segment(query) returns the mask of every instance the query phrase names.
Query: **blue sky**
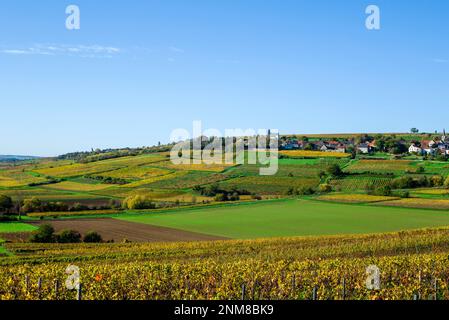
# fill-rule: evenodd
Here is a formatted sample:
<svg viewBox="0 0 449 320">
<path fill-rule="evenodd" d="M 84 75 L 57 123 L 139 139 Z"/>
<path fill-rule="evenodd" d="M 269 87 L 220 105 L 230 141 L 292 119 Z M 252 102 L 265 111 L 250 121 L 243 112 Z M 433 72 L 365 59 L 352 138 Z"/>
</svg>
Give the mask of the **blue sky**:
<svg viewBox="0 0 449 320">
<path fill-rule="evenodd" d="M 0 105 L 2 117 L 0 128 L 0 154 L 54 155 L 93 148 L 141 146 L 168 141 L 171 131 L 177 128 L 191 129 L 193 120 L 202 120 L 204 128 L 255 128 L 277 128 L 281 133 L 404 132 L 415 126 L 425 132 L 449 127 L 449 2 L 445 0 L 396 0 L 392 1 L 326 0 L 303 1 L 297 0 L 202 0 L 120 1 L 2 0 L 0 4 Z M 381 9 L 381 31 L 370 31 L 365 28 L 365 8 L 372 3 Z M 81 30 L 70 31 L 65 28 L 65 8 L 72 3 L 81 9 Z"/>
</svg>

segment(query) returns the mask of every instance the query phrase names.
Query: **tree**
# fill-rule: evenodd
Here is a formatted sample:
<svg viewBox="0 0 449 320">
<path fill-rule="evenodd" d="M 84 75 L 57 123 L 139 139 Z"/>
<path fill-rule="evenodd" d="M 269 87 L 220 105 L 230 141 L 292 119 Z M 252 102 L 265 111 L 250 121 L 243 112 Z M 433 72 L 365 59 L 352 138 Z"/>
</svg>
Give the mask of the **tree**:
<svg viewBox="0 0 449 320">
<path fill-rule="evenodd" d="M 311 143 L 307 143 L 304 148 L 304 150 L 308 151 L 312 151 L 313 149 L 313 145 Z"/>
<path fill-rule="evenodd" d="M 392 191 L 390 186 L 385 186 L 375 189 L 374 193 L 375 195 L 384 196 L 390 196 L 392 195 Z"/>
<path fill-rule="evenodd" d="M 321 171 L 318 173 L 318 177 L 321 179 L 324 179 L 322 178 L 326 177 L 326 172 L 325 171 Z"/>
<path fill-rule="evenodd" d="M 416 128 L 411 128 L 410 132 L 411 130 L 411 133 L 415 134 L 419 133 L 419 130 Z"/>
<path fill-rule="evenodd" d="M 331 185 L 327 184 L 320 184 L 318 188 L 320 193 L 327 193 L 332 191 L 332 189 Z"/>
<path fill-rule="evenodd" d="M 81 241 L 81 235 L 78 231 L 72 230 L 64 230 L 55 236 L 58 243 L 80 243 Z"/>
<path fill-rule="evenodd" d="M 88 243 L 99 243 L 103 242 L 103 240 L 100 234 L 94 231 L 93 231 L 86 233 L 84 237 L 83 242 Z"/>
<path fill-rule="evenodd" d="M 138 195 L 134 195 L 136 196 L 131 196 L 126 198 L 123 202 L 122 205 L 124 209 L 138 210 L 145 209 L 155 209 L 156 205 L 153 203 L 151 199 L 144 196 Z"/>
<path fill-rule="evenodd" d="M 430 180 L 431 185 L 435 187 L 443 186 L 444 182 L 444 178 L 440 175 L 435 175 L 431 177 Z"/>
<path fill-rule="evenodd" d="M 30 239 L 30 242 L 37 243 L 53 243 L 55 240 L 54 232 L 55 232 L 54 228 L 49 224 L 44 224 L 39 227 L 37 231 L 34 232 Z"/>
<path fill-rule="evenodd" d="M 219 193 L 221 194 L 217 194 L 214 199 L 215 201 L 220 202 L 225 201 L 229 201 L 229 197 L 228 197 L 227 193 Z"/>
<path fill-rule="evenodd" d="M 41 212 L 42 210 L 42 202 L 38 198 L 34 197 L 30 199 L 25 199 L 22 207 L 22 211 L 26 213 L 37 212 Z"/>
<path fill-rule="evenodd" d="M 444 184 L 445 187 L 449 189 L 449 176 L 448 176 L 445 181 Z"/>
<path fill-rule="evenodd" d="M 344 174 L 343 173 L 339 165 L 335 164 L 331 164 L 327 169 L 327 173 L 332 176 L 337 177 L 338 177 Z"/>
<path fill-rule="evenodd" d="M 8 213 L 10 209 L 12 209 L 14 205 L 12 199 L 8 196 L 4 195 L 0 195 L 0 212 L 7 213 Z"/>
</svg>

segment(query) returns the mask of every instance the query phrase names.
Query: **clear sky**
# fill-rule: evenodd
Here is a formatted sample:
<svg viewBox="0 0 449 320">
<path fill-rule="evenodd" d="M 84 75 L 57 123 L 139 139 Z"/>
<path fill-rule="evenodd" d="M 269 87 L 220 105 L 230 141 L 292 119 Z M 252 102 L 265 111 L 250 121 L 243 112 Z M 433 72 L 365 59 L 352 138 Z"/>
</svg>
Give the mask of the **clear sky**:
<svg viewBox="0 0 449 320">
<path fill-rule="evenodd" d="M 374 1 L 346 0 L 206 0 L 113 0 L 41 0 L 1 0 L 0 5 L 0 154 L 51 155 L 98 148 L 153 145 L 159 141 L 167 142 L 173 129 L 182 128 L 191 129 L 193 120 L 202 120 L 204 128 L 255 128 L 274 128 L 283 133 L 402 132 L 416 126 L 423 131 L 449 129 L 449 0 L 378 0 Z M 72 3 L 81 9 L 81 29 L 69 31 L 65 27 L 65 8 Z M 365 8 L 372 3 L 381 9 L 381 30 L 367 30 Z"/>
</svg>

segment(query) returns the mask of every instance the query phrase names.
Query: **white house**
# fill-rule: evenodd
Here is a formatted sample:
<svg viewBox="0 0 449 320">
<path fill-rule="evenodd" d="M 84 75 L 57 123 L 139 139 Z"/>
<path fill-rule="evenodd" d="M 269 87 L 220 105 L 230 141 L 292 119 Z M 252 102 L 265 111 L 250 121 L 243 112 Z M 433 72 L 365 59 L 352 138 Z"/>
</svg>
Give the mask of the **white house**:
<svg viewBox="0 0 449 320">
<path fill-rule="evenodd" d="M 358 151 L 359 151 L 364 154 L 368 154 L 370 152 L 370 148 L 368 144 L 364 143 L 362 143 L 357 146 Z"/>
<path fill-rule="evenodd" d="M 421 147 L 416 146 L 415 144 L 411 144 L 409 148 L 409 153 L 416 153 L 421 154 L 422 152 L 422 151 Z"/>
</svg>

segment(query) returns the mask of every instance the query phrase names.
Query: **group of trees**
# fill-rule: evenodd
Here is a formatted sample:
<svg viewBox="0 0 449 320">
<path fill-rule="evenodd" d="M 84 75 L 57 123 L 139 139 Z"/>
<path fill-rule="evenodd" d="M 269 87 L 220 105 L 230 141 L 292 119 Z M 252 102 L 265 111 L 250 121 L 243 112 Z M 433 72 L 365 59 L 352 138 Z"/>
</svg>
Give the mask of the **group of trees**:
<svg viewBox="0 0 449 320">
<path fill-rule="evenodd" d="M 94 180 L 99 181 L 101 181 L 101 183 L 108 184 L 124 185 L 129 183 L 129 181 L 125 179 L 113 177 L 106 177 L 99 175 L 88 175 L 83 177 Z"/>
<path fill-rule="evenodd" d="M 152 199 L 146 196 L 140 195 L 133 195 L 135 196 L 130 196 L 125 199 L 122 203 L 122 207 L 125 209 L 134 210 L 150 209 L 154 209 L 156 208 L 156 204 L 152 201 Z"/>
<path fill-rule="evenodd" d="M 240 195 L 251 195 L 250 191 L 245 190 L 241 190 L 236 188 L 232 188 L 228 190 L 221 189 L 217 183 L 213 183 L 204 187 L 202 186 L 195 186 L 193 189 L 194 191 L 199 193 L 204 196 L 214 197 L 215 201 L 236 201 L 240 200 Z"/>
<path fill-rule="evenodd" d="M 105 204 L 100 206 L 90 206 L 79 203 L 76 203 L 71 206 L 64 202 L 44 202 L 38 198 L 34 197 L 29 199 L 25 199 L 21 205 L 21 212 L 25 213 L 46 212 L 71 212 L 93 210 L 103 210 L 114 209 L 119 208 L 121 204 L 118 200 L 110 200 L 109 204 Z"/>
<path fill-rule="evenodd" d="M 35 197 L 32 197 L 34 198 L 24 200 L 22 205 L 21 206 L 21 211 L 25 213 L 42 212 L 60 212 L 69 211 L 69 207 L 66 203 L 60 202 L 44 202 L 39 199 Z"/>
<path fill-rule="evenodd" d="M 288 195 L 312 195 L 316 193 L 318 191 L 314 188 L 310 187 L 301 187 L 297 188 L 293 187 L 289 187 L 286 193 Z"/>
<path fill-rule="evenodd" d="M 94 231 L 89 232 L 84 235 L 84 238 L 77 230 L 64 230 L 58 233 L 55 233 L 55 229 L 49 224 L 44 224 L 39 227 L 33 234 L 30 238 L 29 241 L 33 243 L 78 243 L 82 242 L 89 243 L 98 243 L 103 242 L 101 235 Z"/>
<path fill-rule="evenodd" d="M 408 189 L 424 187 L 442 187 L 445 183 L 444 177 L 440 175 L 436 175 L 428 177 L 423 175 L 416 178 L 409 176 L 405 176 L 399 177 L 393 180 L 390 184 L 391 188 L 396 189 Z M 449 178 L 445 180 L 447 181 L 449 179 Z"/>
</svg>

